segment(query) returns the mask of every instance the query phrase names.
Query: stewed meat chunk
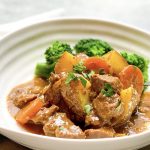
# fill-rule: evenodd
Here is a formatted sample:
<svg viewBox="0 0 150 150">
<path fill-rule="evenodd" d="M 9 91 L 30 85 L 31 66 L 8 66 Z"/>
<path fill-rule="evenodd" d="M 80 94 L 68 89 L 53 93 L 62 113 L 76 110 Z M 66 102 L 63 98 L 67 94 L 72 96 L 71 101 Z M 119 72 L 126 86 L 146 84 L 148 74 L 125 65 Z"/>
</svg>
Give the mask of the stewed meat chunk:
<svg viewBox="0 0 150 150">
<path fill-rule="evenodd" d="M 55 105 L 52 105 L 52 106 L 48 108 L 44 107 L 38 112 L 34 118 L 32 118 L 32 121 L 36 124 L 43 124 L 43 125 L 48 121 L 49 117 L 53 115 L 57 110 L 58 112 L 59 107 Z"/>
<path fill-rule="evenodd" d="M 122 85 L 118 77 L 116 77 L 108 75 L 104 75 L 94 74 L 91 78 L 91 87 L 92 91 L 96 92 L 98 95 L 101 90 L 102 89 L 104 88 L 104 84 L 106 83 L 110 84 L 117 94 L 118 93 L 119 93 L 122 87 Z"/>
<path fill-rule="evenodd" d="M 120 97 L 118 94 L 114 94 L 113 96 L 109 97 L 106 96 L 100 93 L 93 101 L 93 106 L 97 114 L 104 122 L 104 124 L 108 124 L 112 125 L 112 124 L 116 119 L 120 117 L 120 116 L 123 112 L 123 108 Z"/>
<path fill-rule="evenodd" d="M 57 113 L 55 114 L 49 118 L 48 122 L 45 124 L 43 128 L 45 135 L 52 136 L 67 138 L 85 138 L 85 136 L 82 130 L 78 126 L 74 125 L 72 121 L 68 118 L 67 117 L 65 113 Z"/>
<path fill-rule="evenodd" d="M 96 138 L 110 138 L 114 137 L 115 133 L 114 129 L 111 127 L 102 127 L 98 129 L 89 129 L 85 130 L 85 134 L 87 139 Z"/>
<path fill-rule="evenodd" d="M 20 108 L 24 107 L 27 103 L 37 98 L 39 94 L 42 94 L 43 90 L 48 83 L 44 80 L 41 78 L 34 78 L 33 80 L 24 84 L 18 86 L 12 90 L 8 97 L 10 99 L 14 102 L 15 106 L 19 107 Z"/>
</svg>

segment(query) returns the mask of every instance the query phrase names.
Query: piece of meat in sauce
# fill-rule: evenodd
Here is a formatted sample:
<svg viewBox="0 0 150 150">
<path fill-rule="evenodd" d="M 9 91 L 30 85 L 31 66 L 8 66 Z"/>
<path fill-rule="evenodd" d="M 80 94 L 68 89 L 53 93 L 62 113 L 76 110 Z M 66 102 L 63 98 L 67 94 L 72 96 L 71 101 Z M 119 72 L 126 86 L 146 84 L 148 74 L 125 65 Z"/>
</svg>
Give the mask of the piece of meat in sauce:
<svg viewBox="0 0 150 150">
<path fill-rule="evenodd" d="M 92 97 L 91 95 L 92 98 L 97 96 L 101 90 L 102 89 L 104 88 L 104 84 L 106 83 L 110 84 L 115 91 L 115 92 L 119 94 L 122 87 L 122 83 L 120 81 L 118 77 L 114 77 L 109 75 L 104 75 L 94 74 L 91 78 L 91 83 L 92 95 L 91 93 Z M 94 94 L 95 92 L 95 96 Z"/>
<path fill-rule="evenodd" d="M 85 130 L 85 134 L 87 139 L 100 138 L 110 138 L 114 137 L 115 133 L 115 130 L 111 127 L 102 127 L 98 129 L 89 129 Z"/>
<path fill-rule="evenodd" d="M 48 87 L 44 94 L 45 100 L 50 102 L 52 106 L 53 104 L 57 105 L 59 103 L 62 98 L 60 90 L 61 83 L 61 79 L 65 77 L 66 75 L 65 73 L 57 74 L 51 73 L 49 80 L 50 82 Z"/>
<path fill-rule="evenodd" d="M 85 114 L 82 102 L 83 99 L 81 99 L 80 91 L 86 95 L 87 93 L 86 89 L 85 88 L 81 88 L 80 86 L 81 82 L 77 80 L 78 81 L 73 81 L 69 83 L 71 84 L 66 85 L 65 80 L 65 78 L 62 82 L 61 87 L 61 93 L 65 102 L 69 108 L 74 114 L 75 112 L 76 117 L 78 121 L 83 121 L 85 118 Z"/>
<path fill-rule="evenodd" d="M 95 128 L 100 127 L 102 127 L 104 124 L 103 120 L 97 116 L 94 110 L 93 110 L 89 113 L 91 114 L 86 115 L 85 120 L 85 125 L 87 126 L 91 126 Z"/>
<path fill-rule="evenodd" d="M 96 113 L 104 122 L 104 124 L 107 124 L 112 125 L 115 121 L 116 120 L 120 117 L 123 112 L 123 109 L 124 111 L 120 98 L 121 97 L 117 94 L 115 94 L 110 97 L 106 97 L 106 96 L 100 93 L 93 101 L 92 104 L 93 102 L 93 108 L 95 109 Z"/>
<path fill-rule="evenodd" d="M 52 105 L 52 106 L 48 108 L 44 107 L 33 117 L 35 118 L 32 118 L 33 123 L 38 124 L 42 124 L 43 125 L 48 121 L 49 117 L 53 115 L 54 113 L 58 111 L 59 107 L 55 105 Z"/>
<path fill-rule="evenodd" d="M 24 107 L 27 103 L 37 98 L 39 94 L 40 94 L 44 91 L 43 90 L 48 83 L 46 82 L 48 81 L 46 81 L 41 78 L 35 78 L 29 82 L 26 83 L 18 86 L 14 88 L 13 89 L 8 96 L 8 99 L 13 101 L 13 102 L 15 106 L 20 108 Z"/>
<path fill-rule="evenodd" d="M 59 111 L 67 114 L 67 117 L 71 118 L 71 120 L 76 120 L 76 118 L 75 114 L 71 111 L 66 103 L 63 98 L 61 92 L 61 86 L 63 78 L 67 75 L 65 73 L 59 74 L 57 74 L 51 73 L 50 80 L 50 84 L 47 89 L 45 93 L 44 92 L 44 96 L 47 102 L 48 101 L 49 101 L 51 105 L 57 105 L 59 107 Z"/>
<path fill-rule="evenodd" d="M 68 84 L 66 84 L 66 80 L 67 74 L 60 75 L 56 75 L 52 74 L 50 78 L 51 79 L 50 86 L 46 92 L 45 93 L 45 97 L 48 102 L 49 100 L 51 104 L 54 104 L 59 106 L 61 112 L 61 109 L 60 104 L 63 100 L 66 106 L 66 111 L 62 111 L 64 112 L 68 112 L 67 115 L 71 114 L 75 114 L 73 119 L 71 120 L 75 120 L 74 119 L 80 122 L 84 121 L 85 117 L 84 107 L 85 103 L 89 100 L 89 90 L 86 88 L 84 88 L 81 82 L 82 81 L 76 80 L 77 81 L 72 81 Z"/>
<path fill-rule="evenodd" d="M 49 118 L 48 122 L 45 124 L 43 128 L 45 135 L 50 136 L 54 136 L 64 138 L 85 138 L 85 136 L 84 132 L 80 129 L 81 128 L 73 124 L 73 122 L 69 119 L 68 118 L 65 113 L 57 113 L 55 114 Z"/>
</svg>

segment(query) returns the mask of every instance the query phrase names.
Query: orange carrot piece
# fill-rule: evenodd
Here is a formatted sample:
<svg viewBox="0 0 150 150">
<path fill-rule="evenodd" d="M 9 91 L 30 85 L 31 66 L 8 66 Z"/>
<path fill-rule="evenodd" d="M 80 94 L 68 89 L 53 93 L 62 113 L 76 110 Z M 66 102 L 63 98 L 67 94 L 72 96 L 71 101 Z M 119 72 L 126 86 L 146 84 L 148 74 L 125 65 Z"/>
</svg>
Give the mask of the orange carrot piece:
<svg viewBox="0 0 150 150">
<path fill-rule="evenodd" d="M 124 90 L 125 89 L 131 86 L 133 86 L 141 96 L 142 90 L 143 92 L 144 79 L 141 71 L 138 67 L 131 65 L 130 65 L 126 67 L 119 73 L 119 77 L 123 85 Z"/>
<path fill-rule="evenodd" d="M 23 108 L 20 110 L 19 111 L 17 114 L 15 119 L 17 119 L 15 120 L 21 124 L 25 124 L 26 123 L 36 115 L 36 114 L 43 106 L 44 105 L 41 99 L 42 98 L 38 98 L 32 101 Z"/>
</svg>

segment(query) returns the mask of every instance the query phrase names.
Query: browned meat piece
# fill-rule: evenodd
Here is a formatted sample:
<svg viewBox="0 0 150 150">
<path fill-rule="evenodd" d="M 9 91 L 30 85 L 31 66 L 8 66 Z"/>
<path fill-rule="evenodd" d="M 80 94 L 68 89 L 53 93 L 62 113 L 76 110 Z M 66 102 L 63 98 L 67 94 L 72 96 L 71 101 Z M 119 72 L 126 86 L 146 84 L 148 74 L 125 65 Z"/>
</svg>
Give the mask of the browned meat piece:
<svg viewBox="0 0 150 150">
<path fill-rule="evenodd" d="M 71 119 L 72 121 L 76 121 L 79 119 L 77 118 L 76 118 L 75 114 L 71 111 L 67 105 L 64 100 L 61 100 L 58 105 L 59 107 L 59 112 L 66 113 L 67 117 Z"/>
<path fill-rule="evenodd" d="M 57 113 L 55 114 L 49 118 L 48 122 L 45 124 L 43 128 L 45 135 L 52 136 L 67 138 L 85 138 L 85 136 L 81 129 L 77 126 L 74 125 L 72 121 L 68 119 L 65 113 Z"/>
<path fill-rule="evenodd" d="M 62 98 L 60 90 L 60 88 L 62 80 L 66 75 L 66 73 L 56 74 L 52 73 L 49 80 L 50 80 L 50 84 L 44 94 L 45 98 L 45 100 L 50 102 L 52 106 L 52 104 L 53 104 L 57 105 L 60 101 Z"/>
<path fill-rule="evenodd" d="M 109 75 L 104 75 L 94 74 L 91 78 L 91 82 L 92 86 L 91 87 L 92 91 L 96 92 L 98 95 L 102 88 L 103 90 L 104 86 L 105 83 L 109 83 L 116 92 L 116 93 L 120 93 L 120 89 L 122 88 L 122 85 L 118 77 L 114 77 Z"/>
<path fill-rule="evenodd" d="M 52 106 L 52 104 L 53 104 L 57 105 L 60 101 L 62 98 L 60 90 L 61 83 L 61 79 L 57 81 L 53 84 L 50 84 L 48 88 L 47 89 L 47 90 L 44 94 L 45 100 L 50 102 Z"/>
<path fill-rule="evenodd" d="M 84 139 L 85 137 L 85 135 L 83 131 L 81 130 L 79 126 L 72 125 L 70 126 L 64 127 L 66 126 L 58 128 L 55 130 L 55 136 L 61 138 L 67 138 L 80 139 Z"/>
<path fill-rule="evenodd" d="M 104 123 L 103 120 L 102 120 L 96 115 L 94 111 L 90 111 L 92 112 L 88 115 L 86 115 L 85 120 L 85 124 L 88 126 L 99 127 L 103 126 Z"/>
<path fill-rule="evenodd" d="M 114 96 L 108 97 L 107 97 L 103 95 L 100 93 L 93 101 L 93 106 L 98 116 L 103 119 L 104 123 L 112 125 L 118 117 L 122 114 L 124 109 L 123 108 L 120 98 L 120 96 L 116 94 L 112 95 Z"/>
<path fill-rule="evenodd" d="M 55 104 L 55 105 L 59 106 L 61 112 L 66 112 L 68 117 L 70 117 L 71 114 L 71 119 L 74 120 L 80 121 L 84 121 L 85 116 L 84 109 L 84 105 L 86 105 L 89 100 L 89 85 L 88 87 L 84 87 L 81 82 L 82 81 L 76 80 L 77 81 L 73 81 L 69 84 L 67 84 L 65 83 L 66 79 L 66 76 L 64 75 L 52 84 L 51 83 L 44 95 L 46 100 L 46 101 L 50 101 L 51 104 Z M 64 104 L 66 108 L 65 109 L 62 105 L 62 103 Z"/>
<path fill-rule="evenodd" d="M 13 89 L 9 95 L 8 98 L 9 99 L 13 101 L 15 105 L 16 106 L 20 108 L 21 108 L 29 102 L 37 98 L 38 95 L 42 93 L 44 88 L 47 84 L 48 83 L 44 80 L 40 78 L 34 78 L 33 80 L 29 82 L 18 86 Z"/>
<path fill-rule="evenodd" d="M 43 125 L 47 122 L 49 117 L 53 115 L 59 108 L 58 106 L 54 105 L 52 105 L 52 106 L 48 108 L 44 107 L 38 112 L 34 118 L 32 118 L 32 121 L 36 124 L 43 124 Z"/>
<path fill-rule="evenodd" d="M 86 138 L 90 139 L 95 138 L 110 138 L 114 137 L 115 133 L 114 129 L 110 127 L 103 127 L 99 129 L 89 129 L 85 130 L 85 132 Z"/>
<path fill-rule="evenodd" d="M 63 97 L 63 98 L 70 110 L 74 113 L 75 113 L 78 118 L 79 121 L 84 120 L 85 116 L 84 107 L 83 109 L 81 98 L 79 93 L 80 89 L 80 83 L 81 85 L 80 81 L 76 81 L 74 83 L 74 81 L 72 82 L 68 85 L 65 84 L 65 79 L 63 82 L 62 80 L 61 89 L 61 93 Z M 82 92 L 86 94 L 86 92 L 88 91 L 85 90 L 85 91 Z"/>
<path fill-rule="evenodd" d="M 51 84 L 53 84 L 60 79 L 66 76 L 66 74 L 67 73 L 63 72 L 59 74 L 57 74 L 51 73 L 49 80 Z"/>
<path fill-rule="evenodd" d="M 67 117 L 65 113 L 57 113 L 55 114 L 49 118 L 48 122 L 45 124 L 43 128 L 45 135 L 51 136 L 55 136 L 55 131 L 56 129 L 68 124 L 69 126 L 71 124 L 72 126 L 72 123 Z"/>
</svg>

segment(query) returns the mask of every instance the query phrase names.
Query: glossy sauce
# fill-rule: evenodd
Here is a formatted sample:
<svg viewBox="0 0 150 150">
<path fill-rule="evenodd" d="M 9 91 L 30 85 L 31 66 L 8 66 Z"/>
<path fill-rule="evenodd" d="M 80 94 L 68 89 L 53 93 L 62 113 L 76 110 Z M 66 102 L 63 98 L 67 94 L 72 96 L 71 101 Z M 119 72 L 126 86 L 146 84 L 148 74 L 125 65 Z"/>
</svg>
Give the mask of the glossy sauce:
<svg viewBox="0 0 150 150">
<path fill-rule="evenodd" d="M 13 117 L 15 118 L 15 116 L 20 109 L 14 105 L 13 101 L 18 91 L 26 90 L 30 90 L 29 91 L 34 93 L 37 94 L 41 92 L 41 88 L 42 90 L 48 83 L 48 82 L 40 78 L 34 78 L 34 79 L 30 81 L 19 85 L 13 88 L 7 98 L 7 104 L 8 110 L 12 116 Z M 19 125 L 25 129 L 26 130 L 32 133 L 43 135 L 44 135 L 43 128 L 41 125 L 36 125 L 31 123 L 29 124 L 22 125 L 18 123 L 18 125 Z"/>
</svg>

